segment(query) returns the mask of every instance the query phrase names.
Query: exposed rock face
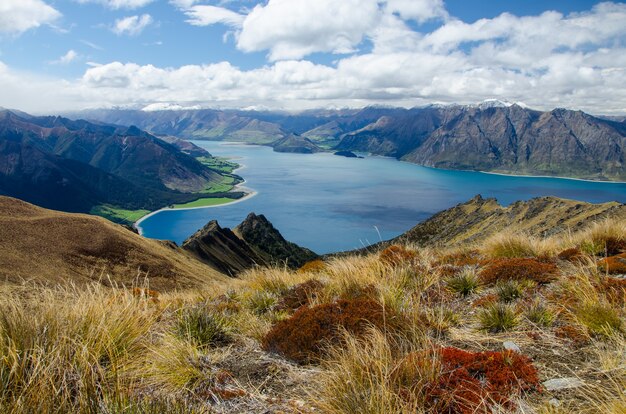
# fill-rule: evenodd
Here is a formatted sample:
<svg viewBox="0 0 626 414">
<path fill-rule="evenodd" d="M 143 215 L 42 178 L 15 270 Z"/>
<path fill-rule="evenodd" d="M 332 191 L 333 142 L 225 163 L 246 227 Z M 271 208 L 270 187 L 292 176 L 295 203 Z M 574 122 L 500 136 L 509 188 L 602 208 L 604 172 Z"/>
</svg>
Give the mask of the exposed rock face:
<svg viewBox="0 0 626 414">
<path fill-rule="evenodd" d="M 625 159 L 626 139 L 623 126 L 616 123 L 596 118 L 579 111 L 559 109 L 542 113 L 514 105 L 504 108 L 473 108 L 465 109 L 431 133 L 426 140 L 409 153 L 400 156 L 405 160 L 434 167 L 509 172 L 528 174 L 555 175 L 601 179 L 626 179 Z"/>
<path fill-rule="evenodd" d="M 529 200 L 516 202 L 506 207 L 500 206 L 495 198 L 485 199 L 478 195 L 469 201 L 436 214 L 390 242 L 409 242 L 421 245 L 450 245 L 483 240 L 503 230 L 522 232 L 538 236 L 552 236 L 568 230 L 576 231 L 604 218 L 617 218 L 626 219 L 626 205 L 615 202 L 595 204 L 551 197 L 542 197 Z"/>
<path fill-rule="evenodd" d="M 212 268 L 201 263 L 173 243 L 144 238 L 122 226 L 114 224 L 103 218 L 84 214 L 66 213 L 44 209 L 14 198 L 0 196 L 0 283 L 19 283 L 26 281 L 52 286 L 65 283 L 83 284 L 100 281 L 104 284 L 116 283 L 128 286 L 141 285 L 148 281 L 151 289 L 162 290 L 205 287 L 211 283 L 226 278 Z"/>
<path fill-rule="evenodd" d="M 318 152 L 322 151 L 318 146 L 309 139 L 295 134 L 290 135 L 280 139 L 270 144 L 276 152 L 298 153 L 309 154 Z"/>
<path fill-rule="evenodd" d="M 286 265 L 291 268 L 299 268 L 305 263 L 316 258 L 317 254 L 308 249 L 299 246 L 286 240 L 274 226 L 262 215 L 257 215 L 254 213 L 250 213 L 243 222 L 236 227 L 234 231 L 270 264 L 282 265 Z"/>
<path fill-rule="evenodd" d="M 200 260 L 229 275 L 235 276 L 242 271 L 256 266 L 277 265 L 286 265 L 292 268 L 297 268 L 306 262 L 317 257 L 315 253 L 285 240 L 279 232 L 264 216 L 252 213 L 232 231 L 227 228 L 220 227 L 217 221 L 212 221 L 189 238 L 183 244 L 183 248 L 190 252 Z"/>
<path fill-rule="evenodd" d="M 267 265 L 266 261 L 255 253 L 252 249 L 246 242 L 235 235 L 230 229 L 220 227 L 217 221 L 213 220 L 187 239 L 183 244 L 182 248 L 190 252 L 200 260 L 205 263 L 228 275 L 234 276 L 242 271 L 253 267 L 257 265 Z"/>
</svg>

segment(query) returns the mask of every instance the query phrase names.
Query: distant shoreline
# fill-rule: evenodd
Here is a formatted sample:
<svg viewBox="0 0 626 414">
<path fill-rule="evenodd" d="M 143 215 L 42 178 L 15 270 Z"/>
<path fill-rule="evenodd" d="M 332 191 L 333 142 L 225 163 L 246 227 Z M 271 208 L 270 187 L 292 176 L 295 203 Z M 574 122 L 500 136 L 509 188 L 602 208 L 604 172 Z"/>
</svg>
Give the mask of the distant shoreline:
<svg viewBox="0 0 626 414">
<path fill-rule="evenodd" d="M 245 187 L 246 179 L 240 183 L 235 185 L 231 191 L 236 189 L 244 191 L 245 195 L 242 197 L 229 202 L 214 205 L 193 207 L 183 207 L 179 208 L 165 207 L 149 213 L 133 223 L 133 227 L 137 230 L 139 234 L 143 236 L 143 230 L 141 226 L 141 223 L 152 216 L 164 211 L 193 210 L 198 209 L 215 208 L 234 204 L 245 201 L 257 195 L 258 191 L 248 187 Z M 244 163 L 239 165 L 237 168 L 233 170 L 233 173 L 245 167 Z"/>
<path fill-rule="evenodd" d="M 500 172 L 480 171 L 474 171 L 481 173 L 511 177 L 517 177 L 540 178 L 551 178 L 569 180 L 597 183 L 622 184 L 626 184 L 626 181 L 600 180 L 588 179 L 569 177 L 560 176 L 538 175 L 533 175 L 517 174 Z M 473 171 L 471 170 L 464 170 L 467 171 Z"/>
</svg>

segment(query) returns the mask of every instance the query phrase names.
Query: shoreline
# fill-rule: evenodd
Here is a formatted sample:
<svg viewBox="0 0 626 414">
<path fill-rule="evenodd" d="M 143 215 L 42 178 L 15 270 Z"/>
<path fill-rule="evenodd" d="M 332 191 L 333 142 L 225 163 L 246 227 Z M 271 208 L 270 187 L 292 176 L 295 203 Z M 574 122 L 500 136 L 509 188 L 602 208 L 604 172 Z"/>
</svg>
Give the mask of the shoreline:
<svg viewBox="0 0 626 414">
<path fill-rule="evenodd" d="M 244 181 L 235 185 L 231 191 L 236 190 L 240 190 L 246 193 L 245 195 L 238 199 L 233 199 L 233 201 L 215 205 L 192 207 L 184 207 L 178 208 L 166 207 L 150 212 L 133 223 L 132 227 L 138 231 L 139 235 L 143 236 L 143 230 L 141 227 L 141 223 L 147 219 L 163 211 L 190 210 L 212 208 L 216 208 L 234 204 L 245 201 L 257 195 L 258 191 L 245 186 L 246 182 L 245 178 Z M 237 168 L 232 171 L 234 173 L 241 169 L 246 168 L 245 164 L 240 164 Z"/>
<path fill-rule="evenodd" d="M 619 184 L 626 184 L 626 181 L 599 180 L 579 178 L 558 176 L 540 175 L 528 175 L 508 173 L 501 172 L 479 171 L 475 171 L 476 172 L 487 174 L 497 175 L 509 177 L 516 177 L 539 178 L 552 178 L 557 179 L 578 181 L 594 183 Z M 471 170 L 462 170 L 465 171 L 473 171 Z"/>
<path fill-rule="evenodd" d="M 604 180 L 597 180 L 562 176 L 540 175 L 532 175 L 511 173 L 479 170 L 455 169 L 435 167 L 411 162 L 393 157 L 373 154 L 369 154 L 368 157 L 377 157 L 393 159 L 397 161 L 430 169 L 455 172 L 455 171 L 479 173 L 509 177 L 530 178 L 541 178 L 556 179 L 578 181 L 594 183 L 617 184 L 626 184 L 626 181 Z"/>
</svg>

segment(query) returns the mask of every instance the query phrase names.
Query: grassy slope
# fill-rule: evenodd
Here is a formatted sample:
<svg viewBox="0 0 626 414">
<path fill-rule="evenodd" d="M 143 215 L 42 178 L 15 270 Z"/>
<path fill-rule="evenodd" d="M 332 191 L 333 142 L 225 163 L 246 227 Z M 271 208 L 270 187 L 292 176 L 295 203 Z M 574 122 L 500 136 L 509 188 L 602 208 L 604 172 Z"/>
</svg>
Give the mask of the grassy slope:
<svg viewBox="0 0 626 414">
<path fill-rule="evenodd" d="M 225 198 L 201 198 L 192 202 L 187 203 L 183 204 L 176 204 L 171 207 L 173 208 L 186 208 L 205 207 L 219 205 L 229 203 L 235 200 L 231 198 Z"/>
<path fill-rule="evenodd" d="M 127 229 L 93 215 L 66 213 L 40 208 L 13 198 L 0 197 L 0 280 L 16 283 L 23 280 L 39 284 L 51 285 L 70 282 L 82 285 L 98 280 L 130 286 L 149 279 L 152 286 L 158 289 L 189 288 L 203 286 L 222 277 L 218 272 L 194 260 L 184 252 L 156 240 L 146 239 Z"/>
<path fill-rule="evenodd" d="M 626 221 L 607 222 L 585 232 L 544 240 L 504 233 L 484 243 L 451 249 L 400 247 L 390 252 L 331 259 L 292 273 L 283 268 L 257 269 L 214 288 L 161 294 L 158 298 L 134 296 L 131 292 L 99 288 L 50 290 L 25 287 L 0 297 L 0 412 L 88 412 L 97 402 L 100 412 L 119 411 L 122 406 L 129 412 L 201 412 L 380 413 L 427 412 L 427 389 L 446 375 L 433 352 L 446 345 L 473 351 L 500 351 L 504 341 L 514 341 L 538 370 L 539 380 L 576 376 L 586 385 L 566 391 L 529 391 L 512 397 L 513 404 L 541 414 L 579 413 L 623 413 L 626 408 L 626 378 L 624 285 L 601 269 L 602 252 L 608 240 L 626 241 Z M 389 323 L 400 321 L 401 336 L 392 337 L 385 329 L 358 336 L 350 335 L 336 347 L 321 354 L 320 364 L 300 367 L 262 349 L 263 339 L 275 324 L 290 317 L 294 311 L 275 306 L 289 296 L 290 288 L 313 278 L 322 285 L 302 298 L 312 306 L 332 303 L 339 298 L 365 297 L 384 306 Z M 534 258 L 556 266 L 557 272 L 547 284 L 524 280 L 506 285 L 487 283 L 482 273 L 499 260 L 514 257 Z M 558 252 L 576 246 L 582 255 L 572 262 L 557 258 Z M 505 330 L 485 329 L 486 324 L 502 327 L 502 318 L 491 311 L 500 307 L 508 318 Z M 315 327 L 294 325 L 293 339 Z M 444 394 L 453 400 L 472 397 L 449 390 Z M 559 399 L 559 408 L 549 404 L 552 398 Z M 430 356 L 420 363 L 419 355 Z M 512 405 L 500 412 L 512 412 Z"/>
<path fill-rule="evenodd" d="M 125 224 L 131 224 L 135 222 L 150 212 L 149 210 L 127 210 L 123 209 L 110 205 L 101 205 L 93 207 L 89 214 L 97 215 L 105 218 L 116 223 Z"/>
<path fill-rule="evenodd" d="M 197 194 L 203 196 L 200 199 L 187 203 L 173 205 L 172 208 L 186 208 L 211 206 L 225 204 L 234 200 L 233 198 L 219 197 L 212 196 L 212 194 L 222 194 L 231 191 L 240 180 L 237 176 L 232 175 L 233 171 L 239 167 L 239 165 L 224 158 L 218 157 L 198 157 L 197 159 L 206 166 L 223 175 L 221 181 L 213 184 L 208 188 Z M 151 211 L 147 210 L 127 210 L 111 205 L 106 204 L 93 207 L 89 214 L 100 216 L 119 224 L 131 225 Z"/>
</svg>

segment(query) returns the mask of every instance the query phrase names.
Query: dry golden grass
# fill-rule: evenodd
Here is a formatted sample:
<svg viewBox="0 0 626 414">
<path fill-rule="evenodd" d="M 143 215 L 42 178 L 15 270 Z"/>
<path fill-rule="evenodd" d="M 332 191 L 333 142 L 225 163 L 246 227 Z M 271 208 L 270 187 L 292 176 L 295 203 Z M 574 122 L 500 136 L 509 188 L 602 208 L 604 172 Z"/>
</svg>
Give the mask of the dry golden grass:
<svg viewBox="0 0 626 414">
<path fill-rule="evenodd" d="M 493 238 L 483 245 L 451 250 L 402 246 L 402 260 L 383 260 L 379 254 L 327 259 L 322 266 L 310 266 L 293 273 L 283 268 L 253 269 L 234 279 L 200 290 L 154 293 L 96 286 L 52 289 L 38 286 L 4 287 L 0 299 L 0 412 L 154 413 L 159 412 L 261 412 L 266 411 L 344 413 L 437 413 L 437 402 L 427 401 L 426 391 L 434 388 L 442 373 L 436 350 L 453 347 L 469 351 L 501 351 L 503 341 L 515 341 L 536 366 L 541 380 L 577 375 L 589 386 L 569 392 L 536 392 L 510 396 L 520 404 L 497 408 L 496 412 L 527 412 L 530 406 L 542 413 L 579 412 L 624 413 L 626 360 L 624 288 L 597 266 L 604 256 L 597 246 L 625 239 L 626 226 L 620 222 L 603 222 L 585 232 L 548 239 L 536 239 L 508 234 Z M 335 331 L 343 340 L 334 342 L 313 366 L 297 366 L 261 349 L 260 343 L 277 324 L 290 318 L 300 306 L 315 306 L 356 299 L 402 317 L 403 327 L 397 332 L 373 329 L 357 335 Z M 554 264 L 558 269 L 550 283 L 480 284 L 477 277 L 494 259 L 528 257 Z M 586 253 L 573 262 L 557 258 L 557 254 L 571 247 Z M 453 398 L 473 398 L 454 387 Z M 488 394 L 482 394 L 484 408 L 491 404 Z M 547 403 L 552 398 L 560 399 L 560 408 Z M 310 286 L 293 299 L 298 286 Z M 286 298 L 296 304 L 284 307 Z"/>
</svg>

